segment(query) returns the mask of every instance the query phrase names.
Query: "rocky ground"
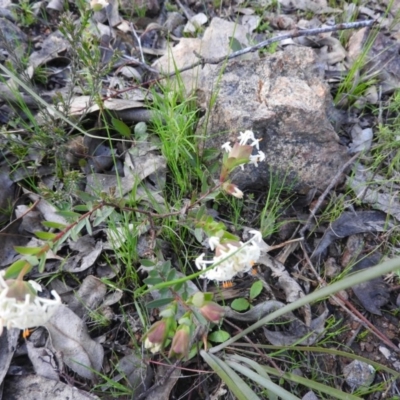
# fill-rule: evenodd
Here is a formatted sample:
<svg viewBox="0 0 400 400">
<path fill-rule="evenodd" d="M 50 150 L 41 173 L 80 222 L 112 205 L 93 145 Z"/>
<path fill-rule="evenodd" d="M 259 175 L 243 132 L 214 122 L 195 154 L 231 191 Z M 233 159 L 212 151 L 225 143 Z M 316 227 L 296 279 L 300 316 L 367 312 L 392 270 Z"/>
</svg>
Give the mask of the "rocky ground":
<svg viewBox="0 0 400 400">
<path fill-rule="evenodd" d="M 14 2 L 0 1 L 0 133 L 0 267 L 7 282 L 0 284 L 0 322 L 6 327 L 0 337 L 0 399 L 231 399 L 235 398 L 288 399 L 397 399 L 400 365 L 398 331 L 399 256 L 400 92 L 400 5 L 395 1 L 197 1 L 119 0 Z M 42 324 L 13 324 L 4 299 L 12 297 L 6 287 L 19 276 L 42 284 L 41 297 L 50 299 L 56 290 L 63 304 Z M 200 253 L 209 257 L 223 240 L 254 245 L 254 230 L 262 232 L 254 268 L 225 279 L 199 279 Z M 223 178 L 228 162 L 220 146 L 237 143 L 246 131 L 254 132 L 252 148 L 259 152 L 245 168 L 234 168 Z M 151 352 L 152 327 L 164 319 L 171 304 L 176 304 L 173 325 L 158 351 Z M 224 320 L 200 317 L 204 304 L 193 298 L 201 289 L 223 308 Z M 190 341 L 181 355 L 173 332 L 186 316 L 190 315 Z M 267 386 L 245 374 L 236 364 L 248 365 L 239 355 L 257 363 L 251 366 Z M 270 322 L 268 315 L 290 305 L 294 307 Z M 331 294 L 318 296 L 319 290 L 335 287 Z M 230 151 L 231 163 L 242 157 Z M 384 261 L 381 274 L 372 268 Z M 349 282 L 352 275 L 367 278 Z"/>
</svg>

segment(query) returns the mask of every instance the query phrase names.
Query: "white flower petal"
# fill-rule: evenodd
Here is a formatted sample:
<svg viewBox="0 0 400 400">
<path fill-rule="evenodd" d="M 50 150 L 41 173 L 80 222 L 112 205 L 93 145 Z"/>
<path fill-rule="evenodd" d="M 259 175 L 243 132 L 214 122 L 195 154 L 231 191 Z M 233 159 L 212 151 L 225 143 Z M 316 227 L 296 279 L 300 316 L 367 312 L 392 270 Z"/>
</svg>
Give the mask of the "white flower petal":
<svg viewBox="0 0 400 400">
<path fill-rule="evenodd" d="M 238 138 L 240 146 L 241 145 L 246 145 L 249 140 L 255 141 L 254 133 L 252 131 L 248 130 L 244 131 L 246 132 L 240 132 Z"/>
<path fill-rule="evenodd" d="M 204 258 L 205 254 L 203 253 L 198 257 L 196 258 L 195 263 L 196 267 L 200 270 L 204 269 L 205 264 L 204 263 Z"/>
<path fill-rule="evenodd" d="M 220 238 L 218 237 L 209 237 L 208 241 L 209 243 L 209 245 L 212 251 L 213 250 L 220 244 Z"/>
<path fill-rule="evenodd" d="M 266 156 L 264 152 L 260 150 L 259 150 L 258 154 L 259 160 L 259 162 L 261 162 L 265 160 L 266 158 Z"/>
<path fill-rule="evenodd" d="M 258 148 L 256 149 L 259 150 L 259 143 L 260 139 L 251 139 L 253 141 L 250 144 L 250 146 Z"/>
<path fill-rule="evenodd" d="M 249 233 L 253 235 L 253 238 L 251 240 L 258 242 L 261 242 L 262 240 L 262 233 L 260 231 L 254 230 L 249 230 Z"/>
<path fill-rule="evenodd" d="M 230 194 L 237 198 L 242 199 L 244 195 L 243 193 L 239 188 L 235 187 L 233 192 Z"/>
<path fill-rule="evenodd" d="M 227 142 L 225 143 L 221 146 L 223 150 L 224 149 L 227 153 L 228 151 L 228 153 L 232 151 L 232 147 L 230 143 L 231 142 Z"/>
</svg>

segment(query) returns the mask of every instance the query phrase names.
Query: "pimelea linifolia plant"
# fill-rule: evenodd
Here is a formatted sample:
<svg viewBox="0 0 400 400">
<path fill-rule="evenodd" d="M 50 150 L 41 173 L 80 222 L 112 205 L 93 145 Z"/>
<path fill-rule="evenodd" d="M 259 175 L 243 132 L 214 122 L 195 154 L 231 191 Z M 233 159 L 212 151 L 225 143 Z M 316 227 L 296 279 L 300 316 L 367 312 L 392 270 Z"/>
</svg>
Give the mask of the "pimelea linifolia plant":
<svg viewBox="0 0 400 400">
<path fill-rule="evenodd" d="M 173 301 L 169 306 L 160 313 L 162 319 L 154 323 L 144 336 L 144 346 L 154 354 L 163 350 L 169 340 L 172 340 L 169 353 L 169 357 L 183 358 L 188 356 L 190 344 L 197 324 L 207 322 L 217 324 L 222 321 L 224 314 L 224 308 L 212 301 L 212 293 L 204 293 L 200 291 L 185 300 L 181 297 L 180 301 L 188 311 L 181 317 L 177 318 L 177 300 Z M 207 215 L 196 221 L 196 226 L 202 229 L 208 237 L 209 248 L 215 253 L 207 259 L 204 252 L 196 258 L 195 264 L 198 269 L 204 271 L 199 277 L 218 282 L 223 282 L 231 281 L 235 276 L 248 273 L 259 259 L 261 251 L 259 245 L 262 239 L 261 233 L 254 230 L 249 231 L 254 236 L 249 240 L 243 243 L 238 236 L 231 234 L 221 222 L 216 222 L 211 216 Z M 259 140 L 255 138 L 252 131 L 240 132 L 238 140 L 233 146 L 229 142 L 224 143 L 222 147 L 225 151 L 218 185 L 214 189 L 221 190 L 237 198 L 243 198 L 243 193 L 229 178 L 232 172 L 238 167 L 243 169 L 246 164 L 252 164 L 257 167 L 259 162 L 265 161 L 265 154 L 259 150 Z M 253 148 L 257 148 L 257 154 L 253 155 Z"/>
</svg>

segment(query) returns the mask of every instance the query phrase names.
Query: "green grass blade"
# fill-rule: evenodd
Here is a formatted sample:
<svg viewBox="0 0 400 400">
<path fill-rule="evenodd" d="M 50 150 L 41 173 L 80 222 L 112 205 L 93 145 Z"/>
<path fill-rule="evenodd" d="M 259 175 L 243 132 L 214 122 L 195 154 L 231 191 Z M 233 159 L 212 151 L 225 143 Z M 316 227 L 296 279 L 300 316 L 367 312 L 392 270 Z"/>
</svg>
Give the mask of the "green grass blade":
<svg viewBox="0 0 400 400">
<path fill-rule="evenodd" d="M 255 382 L 264 387 L 269 391 L 277 395 L 283 399 L 288 400 L 300 400 L 299 398 L 273 382 L 268 378 L 264 377 L 250 369 L 236 362 L 232 361 L 226 361 L 227 365 L 228 365 L 237 371 L 251 379 Z"/>
<path fill-rule="evenodd" d="M 221 379 L 226 384 L 236 397 L 239 400 L 261 400 L 251 388 L 244 382 L 242 378 L 238 375 L 223 361 L 217 357 L 201 349 L 200 353 L 203 358 L 207 363 L 218 375 Z"/>
</svg>

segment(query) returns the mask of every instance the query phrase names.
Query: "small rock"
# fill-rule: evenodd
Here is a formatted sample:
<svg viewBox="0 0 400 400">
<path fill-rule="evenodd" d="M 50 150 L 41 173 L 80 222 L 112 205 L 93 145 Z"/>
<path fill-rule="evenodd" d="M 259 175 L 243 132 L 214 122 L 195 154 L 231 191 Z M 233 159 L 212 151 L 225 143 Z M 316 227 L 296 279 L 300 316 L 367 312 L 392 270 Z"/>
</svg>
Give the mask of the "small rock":
<svg viewBox="0 0 400 400">
<path fill-rule="evenodd" d="M 207 16 L 203 13 L 199 13 L 192 17 L 187 23 L 184 29 L 184 33 L 195 33 L 202 25 L 206 24 L 208 20 Z"/>
<path fill-rule="evenodd" d="M 374 382 L 376 372 L 374 368 L 370 365 L 366 363 L 362 362 L 358 360 L 354 360 L 354 361 L 347 365 L 343 370 L 346 382 L 351 388 L 353 390 L 361 388 L 367 388 Z"/>
<path fill-rule="evenodd" d="M 310 391 L 306 393 L 302 398 L 302 400 L 319 400 L 318 398 L 313 391 Z"/>
</svg>

